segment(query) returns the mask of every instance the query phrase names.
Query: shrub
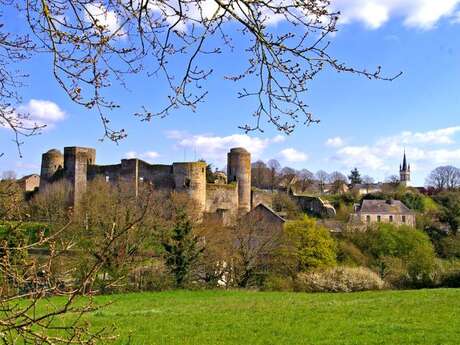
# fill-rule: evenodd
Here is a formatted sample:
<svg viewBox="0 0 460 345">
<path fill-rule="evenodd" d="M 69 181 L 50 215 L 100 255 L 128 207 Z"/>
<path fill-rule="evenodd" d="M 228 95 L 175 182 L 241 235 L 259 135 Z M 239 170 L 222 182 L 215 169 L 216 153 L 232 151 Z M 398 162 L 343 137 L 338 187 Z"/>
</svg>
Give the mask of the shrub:
<svg viewBox="0 0 460 345">
<path fill-rule="evenodd" d="M 369 257 L 364 254 L 359 248 L 350 241 L 343 240 L 338 242 L 338 247 L 337 258 L 340 263 L 347 266 L 367 266 L 369 262 Z"/>
<path fill-rule="evenodd" d="M 162 262 L 158 261 L 159 262 L 155 262 L 148 266 L 140 267 L 130 272 L 129 278 L 129 282 L 132 289 L 140 291 L 163 291 L 168 290 L 174 287 L 174 281 L 173 277 Z"/>
<path fill-rule="evenodd" d="M 443 238 L 439 241 L 440 243 L 440 247 L 443 257 L 450 258 L 456 258 L 460 259 L 460 236 L 458 233 L 457 235 L 449 236 Z"/>
<path fill-rule="evenodd" d="M 263 283 L 262 290 L 269 291 L 293 291 L 294 289 L 294 283 L 292 278 L 290 277 L 283 276 L 279 275 L 268 275 L 265 279 Z"/>
<path fill-rule="evenodd" d="M 433 276 L 435 269 L 435 254 L 433 246 L 427 234 L 423 232 L 407 226 L 396 226 L 392 224 L 386 224 L 382 223 L 372 228 L 367 232 L 348 234 L 349 239 L 365 254 L 371 258 L 371 266 L 379 270 L 382 277 L 386 274 L 385 270 L 393 272 L 390 276 L 395 277 L 392 265 L 397 261 L 388 261 L 392 258 L 401 259 L 405 266 L 406 274 L 401 275 L 402 281 L 398 283 L 391 279 L 391 283 L 397 286 L 411 286 L 415 287 L 432 286 L 433 282 Z M 389 262 L 391 263 L 390 267 L 387 267 Z"/>
<path fill-rule="evenodd" d="M 380 290 L 385 288 L 385 282 L 375 273 L 367 268 L 361 267 L 352 268 L 350 267 L 338 267 L 322 271 L 317 271 L 306 273 L 301 273 L 297 276 L 296 287 L 297 291 L 316 292 L 350 292 L 372 290 Z"/>
<path fill-rule="evenodd" d="M 285 232 L 287 241 L 287 245 L 284 251 L 284 254 L 294 266 L 297 271 L 306 271 L 312 269 L 336 266 L 336 242 L 331 236 L 329 230 L 322 226 L 318 225 L 314 219 L 305 216 L 301 220 L 293 221 L 286 223 L 285 228 Z"/>
</svg>

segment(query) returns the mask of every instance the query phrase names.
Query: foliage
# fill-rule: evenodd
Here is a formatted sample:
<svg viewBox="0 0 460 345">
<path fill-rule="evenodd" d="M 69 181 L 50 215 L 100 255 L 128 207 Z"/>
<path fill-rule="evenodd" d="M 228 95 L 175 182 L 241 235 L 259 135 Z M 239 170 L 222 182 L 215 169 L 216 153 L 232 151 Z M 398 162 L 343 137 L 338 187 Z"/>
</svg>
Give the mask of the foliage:
<svg viewBox="0 0 460 345">
<path fill-rule="evenodd" d="M 456 233 L 460 225 L 460 192 L 449 191 L 445 191 L 438 194 L 434 196 L 434 200 L 440 205 L 440 214 L 439 216 L 440 220 L 449 224 L 453 232 Z"/>
<path fill-rule="evenodd" d="M 274 271 L 274 266 L 278 265 L 278 253 L 283 243 L 283 232 L 281 227 L 261 217 L 256 214 L 250 214 L 239 219 L 236 224 L 230 227 L 228 240 L 229 248 L 229 254 L 227 262 L 231 264 L 231 284 L 241 288 L 261 286 L 266 276 Z"/>
<path fill-rule="evenodd" d="M 379 276 L 379 275 L 365 267 L 336 267 L 327 270 L 319 271 L 314 271 L 306 273 L 300 273 L 297 278 L 296 285 L 297 290 L 309 292 L 351 292 L 373 290 L 380 290 L 385 287 L 385 283 Z"/>
<path fill-rule="evenodd" d="M 427 178 L 426 182 L 427 186 L 434 188 L 438 190 L 452 190 L 460 186 L 460 169 L 452 166 L 440 166 L 435 169 L 431 172 Z"/>
<path fill-rule="evenodd" d="M 338 241 L 337 259 L 340 264 L 346 266 L 361 266 L 365 267 L 369 265 L 370 258 L 366 255 L 354 244 L 348 240 L 343 239 Z"/>
<path fill-rule="evenodd" d="M 440 252 L 442 256 L 442 257 L 452 259 L 460 259 L 460 234 L 456 234 L 456 235 L 445 236 L 439 241 L 440 243 Z"/>
<path fill-rule="evenodd" d="M 198 237 L 193 232 L 192 224 L 188 216 L 184 210 L 179 210 L 174 225 L 166 239 L 163 240 L 162 244 L 164 251 L 165 263 L 173 275 L 175 280 L 175 287 L 183 287 L 184 284 L 187 277 L 190 273 L 192 267 L 197 261 L 204 250 L 200 245 Z"/>
<path fill-rule="evenodd" d="M 304 216 L 302 219 L 285 223 L 286 245 L 283 255 L 285 255 L 293 270 L 296 272 L 301 272 L 313 269 L 334 266 L 336 263 L 336 242 L 331 236 L 329 232 L 325 227 L 318 225 L 314 219 Z"/>
<path fill-rule="evenodd" d="M 355 169 L 352 169 L 348 178 L 349 179 L 351 184 L 353 185 L 357 184 L 361 184 L 362 183 L 362 179 L 358 169 L 357 168 L 353 168 Z"/>
<path fill-rule="evenodd" d="M 286 218 L 290 219 L 294 219 L 299 217 L 301 211 L 299 206 L 295 200 L 291 196 L 286 193 L 280 192 L 274 194 L 272 201 L 272 205 L 274 212 L 286 213 Z"/>
<path fill-rule="evenodd" d="M 379 269 L 382 276 L 385 276 L 386 263 L 388 263 L 388 258 L 398 258 L 404 261 L 410 283 L 415 286 L 431 285 L 431 278 L 435 268 L 435 254 L 433 246 L 427 234 L 423 232 L 404 225 L 398 227 L 392 224 L 386 223 L 382 223 L 371 227 L 367 232 L 352 233 L 346 236 L 364 253 L 372 259 L 371 265 Z"/>
</svg>

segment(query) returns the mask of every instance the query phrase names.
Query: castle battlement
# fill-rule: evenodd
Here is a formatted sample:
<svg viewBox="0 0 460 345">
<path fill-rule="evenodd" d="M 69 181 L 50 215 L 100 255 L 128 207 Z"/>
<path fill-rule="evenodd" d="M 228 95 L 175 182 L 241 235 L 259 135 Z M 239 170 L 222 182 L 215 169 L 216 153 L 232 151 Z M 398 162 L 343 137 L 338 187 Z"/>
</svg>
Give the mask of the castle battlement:
<svg viewBox="0 0 460 345">
<path fill-rule="evenodd" d="M 202 212 L 213 213 L 217 212 L 235 214 L 248 212 L 251 207 L 251 157 L 249 152 L 243 148 L 233 148 L 228 154 L 228 184 L 206 184 L 206 162 L 201 161 L 193 162 L 175 162 L 170 165 L 160 164 L 152 164 L 136 158 L 128 159 L 122 159 L 119 164 L 103 165 L 96 164 L 96 152 L 95 148 L 73 147 L 64 147 L 64 155 L 58 149 L 51 149 L 42 155 L 40 183 L 40 189 L 45 189 L 46 185 L 65 178 L 72 185 L 73 205 L 77 204 L 87 188 L 87 183 L 99 176 L 104 178 L 108 182 L 122 181 L 132 181 L 137 196 L 140 183 L 148 182 L 158 189 L 174 190 L 188 193 L 196 202 Z"/>
</svg>

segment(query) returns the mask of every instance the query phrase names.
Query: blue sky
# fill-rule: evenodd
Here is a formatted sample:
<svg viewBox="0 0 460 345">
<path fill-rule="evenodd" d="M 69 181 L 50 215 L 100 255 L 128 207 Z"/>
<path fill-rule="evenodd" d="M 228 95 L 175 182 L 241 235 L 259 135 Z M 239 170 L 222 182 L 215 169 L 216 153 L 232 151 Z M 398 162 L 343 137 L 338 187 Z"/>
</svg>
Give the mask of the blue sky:
<svg viewBox="0 0 460 345">
<path fill-rule="evenodd" d="M 245 58 L 237 53 L 219 55 L 218 67 L 206 86 L 210 91 L 205 103 L 200 104 L 195 114 L 188 110 L 180 110 L 163 119 L 153 119 L 150 123 L 141 122 L 131 115 L 143 105 L 153 106 L 162 101 L 164 85 L 155 79 L 139 76 L 129 79 L 129 91 L 115 86 L 110 95 L 121 101 L 122 107 L 110 114 L 115 126 L 122 125 L 128 132 L 128 137 L 117 145 L 109 141 L 99 142 L 103 132 L 97 115 L 72 103 L 51 76 L 48 57 L 42 56 L 34 59 L 22 67 L 30 76 L 27 87 L 23 89 L 24 101 L 22 108 L 49 125 L 42 135 L 26 139 L 22 149 L 24 158 L 19 158 L 10 132 L 0 128 L 0 147 L 5 156 L 0 158 L 1 170 L 14 170 L 20 175 L 39 171 L 41 153 L 51 148 L 61 149 L 65 146 L 88 146 L 97 148 L 97 163 L 102 164 L 116 163 L 122 158 L 135 156 L 150 162 L 166 163 L 203 158 L 219 167 L 224 167 L 227 149 L 234 146 L 245 146 L 253 155 L 254 159 L 278 159 L 282 164 L 299 169 L 306 168 L 314 172 L 321 169 L 331 172 L 337 170 L 346 173 L 354 166 L 379 181 L 397 172 L 404 148 L 412 167 L 413 184 L 422 186 L 429 171 L 439 165 L 460 165 L 460 0 L 337 0 L 332 3 L 343 12 L 339 31 L 332 39 L 331 52 L 338 58 L 354 66 L 372 68 L 381 65 L 388 76 L 403 71 L 403 76 L 392 82 L 372 81 L 356 76 L 324 71 L 310 85 L 310 90 L 305 99 L 314 114 L 322 122 L 305 127 L 298 126 L 295 132 L 288 136 L 281 134 L 268 124 L 263 125 L 265 132 L 244 134 L 237 126 L 250 122 L 253 109 L 251 102 L 237 99 L 238 86 L 222 79 L 225 73 L 236 67 Z"/>
</svg>

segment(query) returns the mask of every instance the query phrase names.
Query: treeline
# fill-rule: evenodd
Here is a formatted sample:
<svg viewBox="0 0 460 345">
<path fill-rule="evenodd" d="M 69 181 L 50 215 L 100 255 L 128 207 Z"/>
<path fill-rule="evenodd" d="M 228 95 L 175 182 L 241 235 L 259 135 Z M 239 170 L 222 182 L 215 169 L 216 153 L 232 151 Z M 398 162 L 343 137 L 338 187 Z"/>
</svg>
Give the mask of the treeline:
<svg viewBox="0 0 460 345">
<path fill-rule="evenodd" d="M 419 218 L 420 230 L 386 224 L 374 225 L 364 232 L 347 231 L 334 235 L 319 221 L 304 215 L 292 206 L 291 220 L 282 228 L 270 222 L 250 217 L 243 217 L 231 226 L 224 226 L 220 223 L 201 217 L 195 205 L 186 195 L 154 190 L 147 184 L 134 196 L 128 183 L 109 184 L 103 179 L 92 181 L 80 205 L 75 209 L 69 208 L 70 188 L 64 181 L 52 184 L 27 203 L 14 193 L 2 198 L 3 221 L 0 233 L 3 248 L 1 260 L 7 260 L 10 268 L 25 268 L 32 259 L 26 250 L 14 251 L 7 249 L 33 246 L 48 249 L 52 260 L 43 267 L 43 276 L 49 278 L 63 289 L 84 287 L 84 292 L 105 293 L 183 288 L 250 288 L 304 291 L 351 291 L 387 288 L 410 288 L 448 286 L 460 286 L 460 237 L 436 228 L 425 219 Z M 426 212 L 439 212 L 439 208 L 416 195 L 403 194 L 407 203 Z M 9 289 L 25 289 L 19 279 L 5 279 Z M 89 284 L 88 277 L 96 265 L 98 271 Z M 287 196 L 276 202 L 286 205 Z M 42 238 L 53 238 L 52 245 Z M 32 237 L 30 224 L 34 222 Z"/>
</svg>

